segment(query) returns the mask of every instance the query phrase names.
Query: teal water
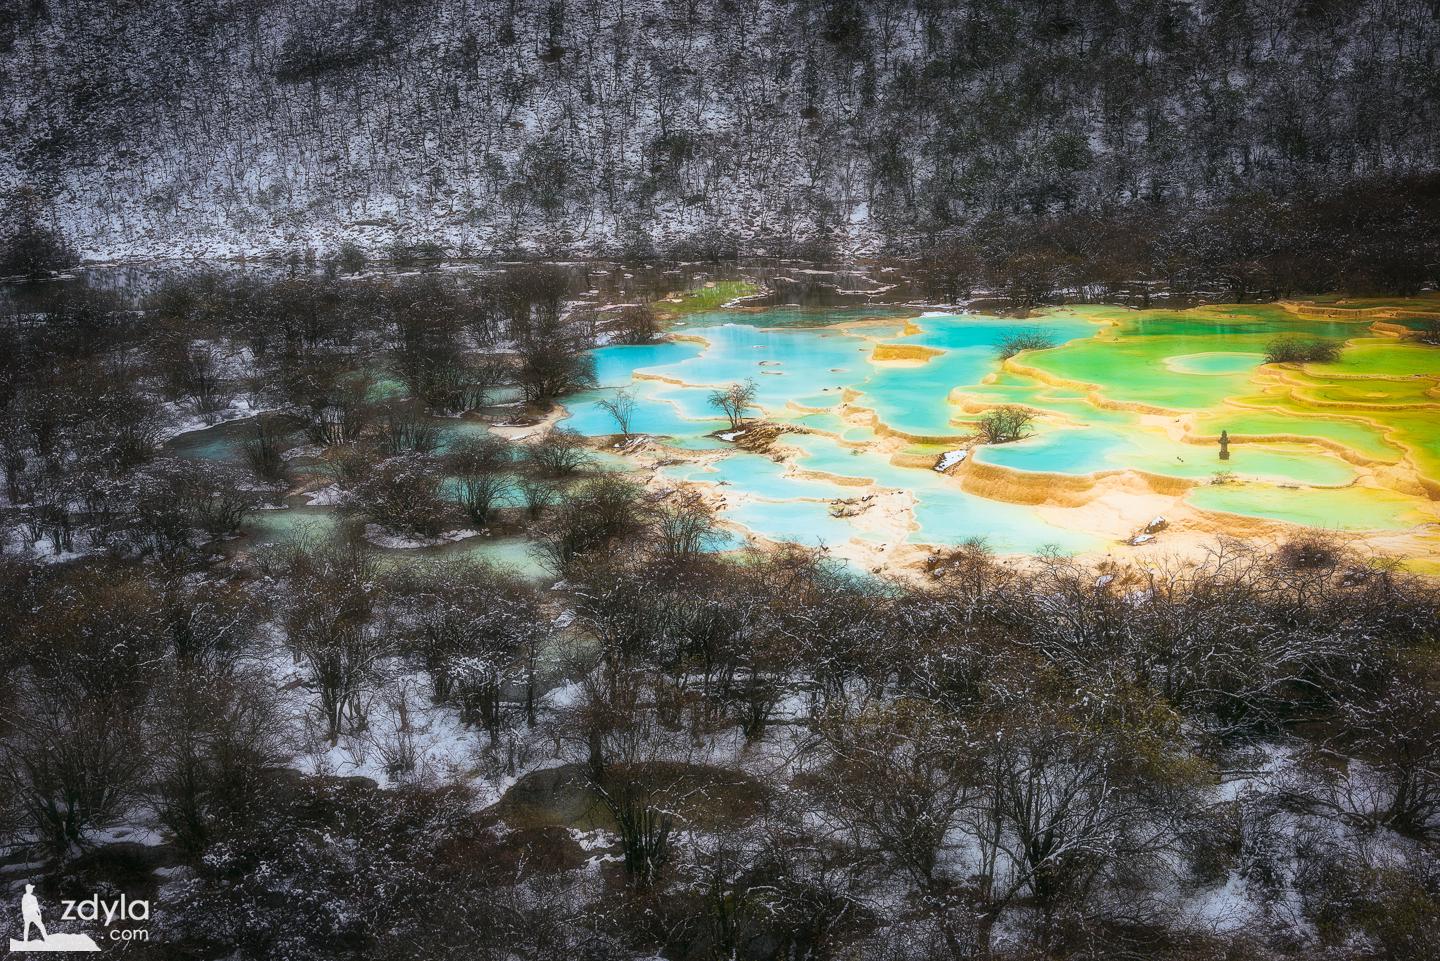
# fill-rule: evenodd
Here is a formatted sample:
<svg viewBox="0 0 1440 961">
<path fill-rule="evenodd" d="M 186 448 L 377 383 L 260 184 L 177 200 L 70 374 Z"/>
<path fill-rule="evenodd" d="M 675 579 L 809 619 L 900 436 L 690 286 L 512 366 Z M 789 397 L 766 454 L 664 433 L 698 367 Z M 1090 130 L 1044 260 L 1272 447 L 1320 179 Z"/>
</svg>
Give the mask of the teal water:
<svg viewBox="0 0 1440 961">
<path fill-rule="evenodd" d="M 666 341 L 642 345 L 616 345 L 600 348 L 591 352 L 594 359 L 597 387 L 620 387 L 628 385 L 635 370 L 677 363 L 701 353 L 702 345 L 683 341 Z"/>
<path fill-rule="evenodd" d="M 1032 507 L 990 500 L 966 493 L 949 481 L 944 488 L 933 488 L 919 495 L 914 517 L 920 529 L 909 537 L 911 544 L 956 545 L 977 537 L 999 553 L 1035 553 L 1045 549 L 1055 549 L 1067 554 L 1100 548 L 1102 541 L 1091 535 L 1058 527 L 1043 520 Z"/>
<path fill-rule="evenodd" d="M 727 426 L 728 422 L 712 415 L 703 419 L 687 417 L 674 398 L 675 390 L 666 391 L 654 381 L 636 381 L 627 388 L 636 401 L 636 409 L 631 422 L 631 432 L 636 433 L 681 437 L 693 437 L 703 435 Z M 602 401 L 613 399 L 618 388 L 587 391 L 570 396 L 563 402 L 568 414 L 559 421 L 560 426 L 575 430 L 587 436 L 603 436 L 619 433 L 618 424 L 612 415 L 599 405 Z M 700 414 L 691 404 L 690 412 Z M 690 391 L 698 396 L 703 392 Z"/>
<path fill-rule="evenodd" d="M 247 549 L 253 549 L 321 542 L 333 536 L 340 530 L 342 519 L 338 511 L 332 508 L 303 506 L 303 498 L 296 498 L 294 505 L 284 509 L 255 511 L 247 516 L 244 526 Z"/>
<path fill-rule="evenodd" d="M 678 362 L 643 368 L 646 372 L 708 389 L 754 378 L 757 388 L 756 404 L 772 415 L 779 415 L 788 402 L 827 391 L 838 391 L 863 377 L 872 344 L 865 340 L 831 328 L 774 330 L 732 324 L 690 331 L 708 341 L 708 346 L 697 355 Z"/>
<path fill-rule="evenodd" d="M 804 468 L 846 477 L 870 479 L 879 488 L 909 491 L 915 499 L 914 517 L 919 528 L 906 539 L 913 544 L 954 545 L 975 537 L 984 537 L 994 548 L 1003 552 L 1034 552 L 1049 545 L 1071 553 L 1099 546 L 1095 538 L 1051 525 L 1040 518 L 1033 508 L 985 499 L 965 492 L 955 480 L 928 469 L 897 466 L 881 455 L 846 447 L 818 434 L 784 438 L 788 444 L 803 450 L 797 462 Z"/>
<path fill-rule="evenodd" d="M 745 504 L 724 508 L 723 516 L 769 540 L 815 546 L 836 546 L 853 538 L 856 533 L 849 521 L 830 516 L 828 505 L 811 501 L 799 501 L 780 503 L 765 501 L 752 501 Z"/>
<path fill-rule="evenodd" d="M 903 337 L 901 325 L 878 324 L 845 330 L 771 323 L 773 311 L 748 315 L 748 322 L 736 322 L 734 313 L 721 312 L 730 323 L 708 326 L 703 323 L 711 314 L 696 315 L 686 333 L 706 339 L 706 345 L 682 343 L 603 348 L 595 352 L 601 387 L 625 387 L 645 402 L 633 428 L 642 432 L 677 436 L 713 431 L 715 411 L 708 403 L 709 390 L 753 378 L 756 385 L 756 406 L 772 419 L 791 419 L 840 404 L 848 387 L 861 395 L 857 403 L 874 411 L 883 424 L 907 434 L 948 437 L 969 431 L 954 422 L 956 411 L 947 399 L 952 388 L 975 384 L 998 369 L 996 345 L 1023 324 L 997 318 L 931 314 L 912 320 L 920 332 Z M 614 432 L 614 421 L 595 405 L 606 394 L 592 391 L 570 401 L 566 425 L 592 436 Z M 942 351 L 922 364 L 876 364 L 870 359 L 878 342 L 922 346 Z M 1042 324 L 1057 344 L 1095 333 L 1096 325 L 1075 318 L 1054 318 Z M 684 383 L 663 385 L 633 376 L 637 372 Z M 832 324 L 844 319 L 844 312 L 824 312 Z"/>
<path fill-rule="evenodd" d="M 1133 468 L 1157 474 L 1192 479 L 1205 479 L 1223 470 L 1248 478 L 1298 482 L 1318 486 L 1340 486 L 1350 483 L 1356 476 L 1354 468 L 1338 457 L 1319 450 L 1238 444 L 1232 446 L 1230 461 L 1219 461 L 1218 448 L 1174 442 L 1160 435 L 1102 427 L 1064 428 L 1048 430 L 1026 440 L 1007 444 L 982 446 L 975 454 L 979 461 L 1019 470 L 1079 475 Z"/>
<path fill-rule="evenodd" d="M 475 420 L 459 418 L 441 420 L 438 424 L 439 434 L 439 449 L 443 450 L 461 440 L 476 439 L 489 434 L 491 429 L 485 424 Z"/>
<path fill-rule="evenodd" d="M 244 444 L 253 434 L 253 427 L 249 418 L 221 424 L 177 435 L 164 445 L 167 451 L 177 456 L 224 463 L 237 464 L 244 460 Z"/>
<path fill-rule="evenodd" d="M 757 389 L 756 404 L 767 417 L 864 442 L 875 439 L 872 429 L 847 426 L 831 409 L 842 403 L 847 388 L 888 427 L 910 434 L 941 437 L 969 433 L 963 414 L 948 399 L 952 389 L 976 384 L 999 369 L 996 346 L 1016 328 L 1037 326 L 996 318 L 932 314 L 911 320 L 918 332 L 902 337 L 902 325 L 876 324 L 843 330 L 815 325 L 816 312 L 767 311 L 738 317 L 732 312 L 695 315 L 685 331 L 708 342 L 671 353 L 653 347 L 598 350 L 604 386 L 626 386 L 641 404 L 632 429 L 667 436 L 674 445 L 704 450 L 724 443 L 707 436 L 721 426 L 708 402 L 709 389 L 753 377 Z M 965 493 L 952 481 L 928 470 L 894 466 L 887 457 L 851 448 L 819 434 L 785 435 L 783 445 L 800 450 L 796 466 L 852 481 L 848 484 L 795 474 L 769 457 L 737 452 L 708 466 L 686 464 L 662 469 L 670 480 L 731 486 L 752 496 L 742 505 L 728 504 L 722 516 L 770 540 L 835 544 L 857 536 L 854 524 L 831 516 L 827 501 L 858 496 L 870 485 L 912 493 L 919 530 L 908 535 L 912 543 L 954 544 L 983 534 L 1001 551 L 1032 551 L 1048 545 L 1074 551 L 1093 546 L 1093 539 L 1043 523 L 1029 507 L 996 503 Z M 571 398 L 565 425 L 592 436 L 614 433 L 614 422 L 597 404 L 608 393 L 602 390 Z M 940 351 L 923 362 L 875 363 L 870 359 L 879 343 L 918 345 Z M 1095 333 L 1096 325 L 1079 318 L 1046 319 L 1042 324 L 1057 344 Z M 875 317 L 875 311 L 829 312 L 819 313 L 829 325 L 858 316 Z M 627 363 L 636 372 L 694 386 L 623 376 Z"/>
<path fill-rule="evenodd" d="M 703 465 L 680 465 L 663 468 L 662 475 L 678 481 L 731 485 L 756 496 L 774 500 L 791 500 L 798 499 L 827 500 L 855 496 L 856 488 L 821 479 L 814 479 L 788 473 L 787 466 L 755 453 L 736 452 L 720 460 L 708 468 Z"/>
</svg>

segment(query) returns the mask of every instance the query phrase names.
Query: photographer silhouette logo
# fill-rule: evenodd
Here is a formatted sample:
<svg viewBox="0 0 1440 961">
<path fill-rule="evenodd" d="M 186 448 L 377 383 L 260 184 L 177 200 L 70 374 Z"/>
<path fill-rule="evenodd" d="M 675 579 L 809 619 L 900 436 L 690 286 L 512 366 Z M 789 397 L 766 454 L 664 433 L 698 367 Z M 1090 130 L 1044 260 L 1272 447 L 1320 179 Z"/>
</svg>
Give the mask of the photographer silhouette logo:
<svg viewBox="0 0 1440 961">
<path fill-rule="evenodd" d="M 101 949 L 87 934 L 61 933 L 48 933 L 43 921 L 40 903 L 34 893 L 34 885 L 27 883 L 21 901 L 21 910 L 23 922 L 23 940 L 10 939 L 9 948 L 12 953 L 37 952 L 96 952 Z M 32 927 L 38 935 L 40 940 L 32 940 Z"/>
</svg>

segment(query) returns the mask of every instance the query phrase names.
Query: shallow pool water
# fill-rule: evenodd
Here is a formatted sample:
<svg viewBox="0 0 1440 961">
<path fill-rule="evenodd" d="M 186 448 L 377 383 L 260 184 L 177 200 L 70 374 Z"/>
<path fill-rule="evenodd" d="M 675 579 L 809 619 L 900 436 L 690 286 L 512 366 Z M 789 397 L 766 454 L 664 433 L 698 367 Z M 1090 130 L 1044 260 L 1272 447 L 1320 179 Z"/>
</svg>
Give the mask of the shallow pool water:
<svg viewBox="0 0 1440 961">
<path fill-rule="evenodd" d="M 1220 460 L 1218 445 L 1201 445 L 1175 442 L 1160 434 L 1148 434 L 1103 427 L 1052 429 L 1025 441 L 981 447 L 976 455 L 981 461 L 1020 470 L 1069 474 L 1086 474 L 1130 468 L 1163 475 L 1194 479 L 1207 478 L 1222 470 L 1241 476 L 1328 486 L 1346 485 L 1356 477 L 1354 468 L 1335 455 L 1320 449 L 1312 450 L 1237 443 L 1231 445 L 1229 460 Z"/>
<path fill-rule="evenodd" d="M 1264 354 L 1239 351 L 1235 352 L 1224 352 L 1213 351 L 1168 357 L 1163 361 L 1166 367 L 1177 373 L 1195 375 L 1218 375 L 1244 373 L 1251 371 L 1265 361 Z"/>
<path fill-rule="evenodd" d="M 1332 490 L 1288 488 L 1248 484 L 1206 486 L 1193 489 L 1188 496 L 1190 502 L 1199 508 L 1284 521 L 1316 528 L 1347 531 L 1372 530 L 1398 530 L 1427 522 L 1429 518 L 1417 511 L 1412 500 L 1389 491 L 1355 487 Z"/>
<path fill-rule="evenodd" d="M 1101 539 L 1087 533 L 1063 528 L 1047 522 L 1033 507 L 991 500 L 970 494 L 953 485 L 945 487 L 935 486 L 921 492 L 917 499 L 915 517 L 919 530 L 910 534 L 909 541 L 917 544 L 956 545 L 978 538 L 1000 553 L 1035 553 L 1045 549 L 1055 549 L 1067 554 L 1098 549 L 1103 544 Z"/>
<path fill-rule="evenodd" d="M 847 520 L 833 517 L 825 503 L 801 501 L 783 503 L 755 500 L 724 508 L 721 513 L 725 519 L 741 525 L 757 535 L 771 541 L 796 543 L 808 546 L 835 546 L 853 538 L 857 533 Z"/>
<path fill-rule="evenodd" d="M 760 455 L 741 452 L 736 452 L 710 465 L 687 465 L 663 468 L 661 473 L 676 480 L 732 486 L 759 497 L 776 500 L 808 499 L 825 500 L 853 496 L 854 490 L 832 481 L 807 477 L 790 472 L 786 465 Z"/>
<path fill-rule="evenodd" d="M 640 380 L 625 388 L 635 400 L 635 410 L 629 426 L 632 433 L 682 437 L 701 435 L 726 427 L 728 422 L 716 416 L 713 410 L 705 411 L 692 404 L 684 407 L 677 400 L 684 391 L 677 391 L 657 382 Z M 588 436 L 604 436 L 620 433 L 620 427 L 613 414 L 602 406 L 602 402 L 614 400 L 621 388 L 611 388 L 581 392 L 566 398 L 564 404 L 567 413 L 559 422 L 560 426 L 578 431 Z M 701 391 L 688 391 L 697 394 Z"/>
<path fill-rule="evenodd" d="M 166 442 L 164 446 L 166 451 L 177 456 L 202 460 L 238 464 L 244 461 L 244 444 L 253 434 L 254 429 L 251 421 L 247 419 L 228 422 L 180 434 Z"/>
<path fill-rule="evenodd" d="M 478 536 L 436 547 L 402 551 L 381 551 L 382 562 L 399 563 L 409 556 L 482 562 L 526 580 L 542 580 L 552 575 L 535 551 L 532 542 L 522 537 L 495 537 Z"/>
<path fill-rule="evenodd" d="M 976 537 L 985 538 L 991 546 L 1004 552 L 1032 552 L 1048 546 L 1071 552 L 1097 547 L 1097 539 L 1047 523 L 1030 507 L 990 500 L 963 491 L 958 481 L 929 469 L 896 465 L 882 455 L 845 446 L 818 434 L 785 439 L 788 445 L 802 451 L 796 462 L 805 469 L 850 478 L 867 480 L 878 488 L 911 492 L 914 499 L 913 517 L 920 530 L 909 533 L 907 541 L 914 544 L 955 545 Z"/>
<path fill-rule="evenodd" d="M 282 509 L 256 511 L 247 516 L 244 526 L 245 540 L 244 546 L 248 549 L 318 543 L 327 540 L 339 531 L 343 520 L 339 512 L 333 508 L 303 506 L 304 498 L 294 498 L 292 506 Z"/>
</svg>

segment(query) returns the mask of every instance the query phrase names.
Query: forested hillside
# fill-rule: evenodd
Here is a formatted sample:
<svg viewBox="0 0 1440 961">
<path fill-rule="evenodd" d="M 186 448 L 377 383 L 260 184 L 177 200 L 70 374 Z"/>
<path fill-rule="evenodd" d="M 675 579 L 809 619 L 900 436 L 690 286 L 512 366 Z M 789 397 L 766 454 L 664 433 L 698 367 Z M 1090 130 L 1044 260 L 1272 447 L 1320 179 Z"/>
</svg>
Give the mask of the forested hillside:
<svg viewBox="0 0 1440 961">
<path fill-rule="evenodd" d="M 35 209 L 83 255 L 99 258 L 274 253 L 437 243 L 450 255 L 525 252 L 552 254 L 910 253 L 942 238 L 1061 217 L 1179 216 L 1245 195 L 1295 200 L 1345 185 L 1434 171 L 1440 158 L 1440 5 L 1432 0 L 1150 0 L 1146 2 L 1011 0 L 6 0 L 0 40 L 0 194 Z"/>
</svg>

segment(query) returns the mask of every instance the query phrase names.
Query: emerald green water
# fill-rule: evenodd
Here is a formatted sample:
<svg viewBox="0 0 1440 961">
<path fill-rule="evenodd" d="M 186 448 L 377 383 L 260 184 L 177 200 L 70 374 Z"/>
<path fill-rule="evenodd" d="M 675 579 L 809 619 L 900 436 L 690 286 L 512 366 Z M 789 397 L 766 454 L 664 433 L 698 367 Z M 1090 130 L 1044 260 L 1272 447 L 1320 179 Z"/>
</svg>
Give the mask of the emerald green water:
<svg viewBox="0 0 1440 961">
<path fill-rule="evenodd" d="M 1165 357 L 1164 363 L 1167 368 L 1178 373 L 1192 375 L 1224 375 L 1251 372 L 1265 360 L 1264 354 L 1241 352 L 1204 352 L 1194 354 Z"/>
<path fill-rule="evenodd" d="M 1415 510 L 1412 500 L 1388 491 L 1353 487 L 1334 490 L 1312 489 L 1293 489 L 1256 485 L 1230 486 L 1232 485 L 1198 487 L 1189 493 L 1188 500 L 1198 508 L 1275 519 L 1322 529 L 1350 531 L 1369 530 L 1398 530 L 1424 523 L 1427 518 Z"/>
<path fill-rule="evenodd" d="M 1336 442 L 1368 458 L 1386 462 L 1397 460 L 1401 454 L 1400 449 L 1384 440 L 1384 430 L 1364 421 L 1233 410 L 1201 416 L 1195 422 L 1196 433 L 1205 436 L 1218 436 L 1221 430 L 1227 430 L 1233 435 L 1255 435 L 1259 436 L 1292 435 L 1320 438 Z M 1244 445 L 1236 445 L 1236 451 L 1242 450 Z"/>
</svg>

